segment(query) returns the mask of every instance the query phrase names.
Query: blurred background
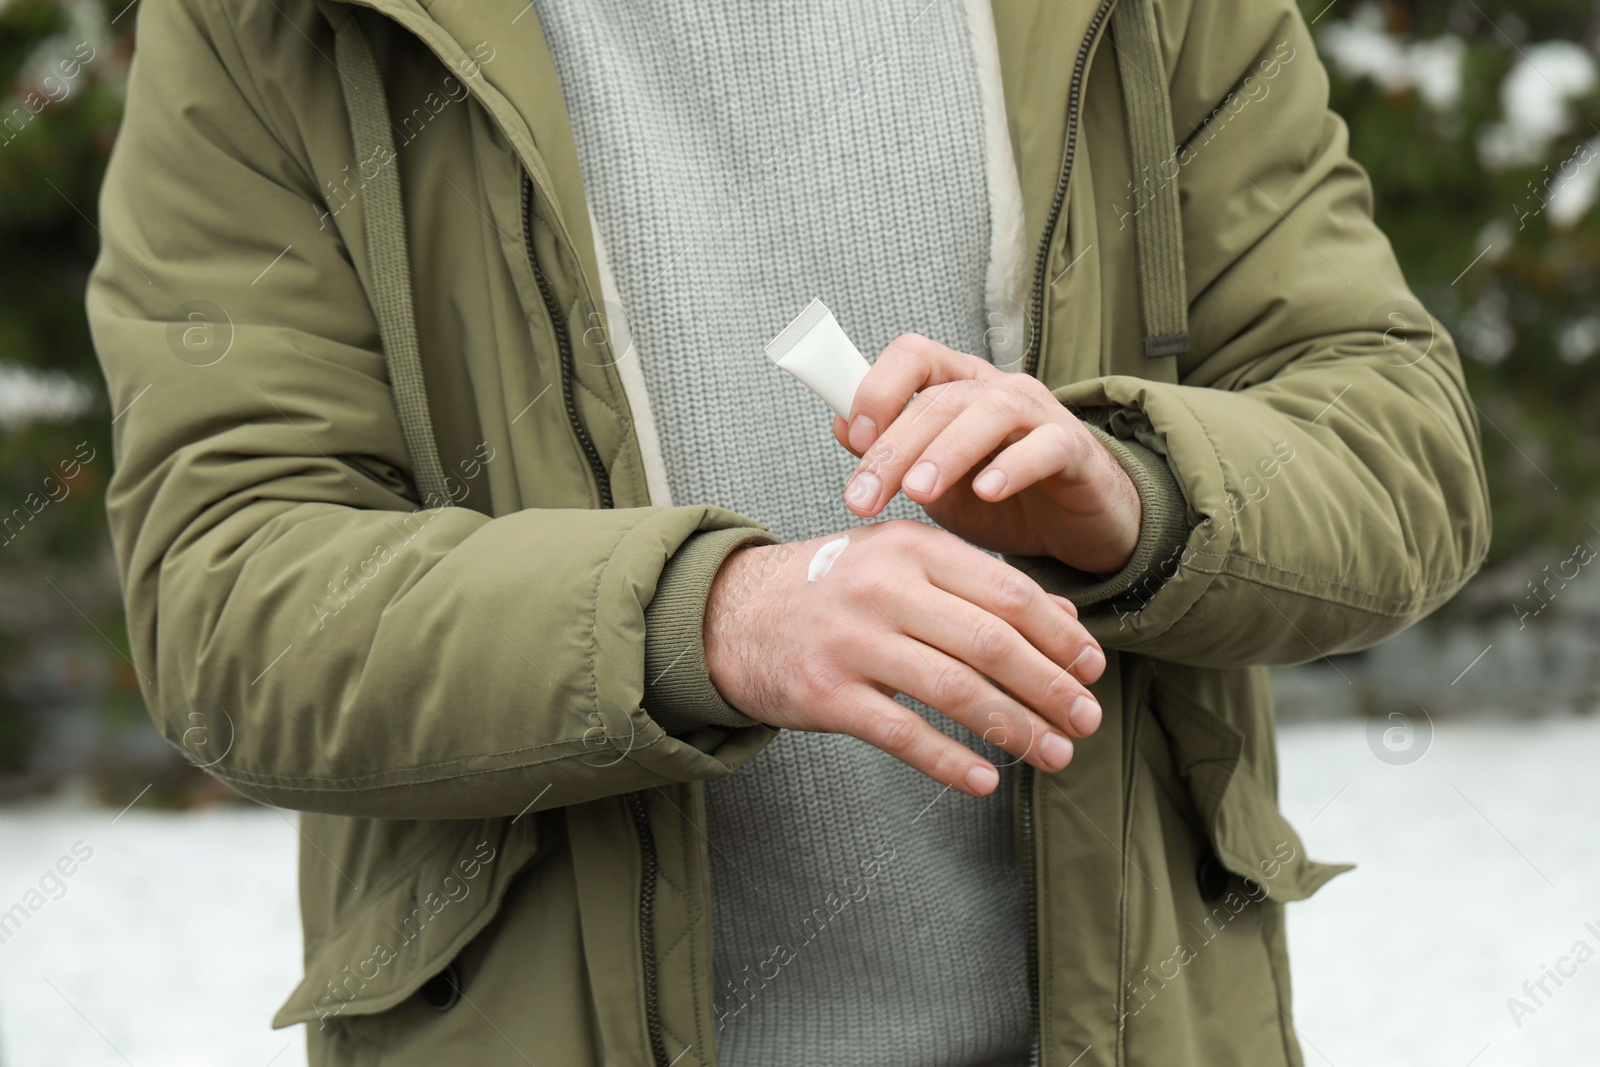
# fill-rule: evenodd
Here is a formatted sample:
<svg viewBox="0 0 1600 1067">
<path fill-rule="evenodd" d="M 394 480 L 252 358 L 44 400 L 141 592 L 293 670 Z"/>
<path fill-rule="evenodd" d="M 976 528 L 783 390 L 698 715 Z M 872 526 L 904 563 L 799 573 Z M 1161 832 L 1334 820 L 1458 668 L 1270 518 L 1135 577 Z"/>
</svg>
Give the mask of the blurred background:
<svg viewBox="0 0 1600 1067">
<path fill-rule="evenodd" d="M 1317 855 L 1363 865 L 1291 913 L 1299 1017 L 1308 1062 L 1379 1064 L 1600 1063 L 1600 964 L 1571 965 L 1579 941 L 1600 952 L 1600 787 L 1592 770 L 1600 748 L 1600 582 L 1589 565 L 1600 548 L 1600 207 L 1600 8 L 1582 0 L 1468 0 L 1430 5 L 1317 0 L 1302 5 L 1332 79 L 1332 105 L 1350 122 L 1352 151 L 1374 180 L 1377 213 L 1420 299 L 1457 337 L 1479 414 L 1493 493 L 1495 546 L 1486 570 L 1437 617 L 1377 649 L 1278 672 L 1285 804 Z M 181 760 L 147 720 L 130 663 L 101 499 L 111 466 L 109 409 L 84 320 L 81 295 L 97 247 L 96 194 L 121 113 L 136 10 L 124 0 L 0 0 L 0 914 L 27 895 L 60 856 L 74 855 L 77 873 L 18 929 L 0 928 L 0 1064 L 304 1062 L 298 1033 L 269 1034 L 265 1021 L 297 979 L 293 816 L 248 805 Z"/>
</svg>

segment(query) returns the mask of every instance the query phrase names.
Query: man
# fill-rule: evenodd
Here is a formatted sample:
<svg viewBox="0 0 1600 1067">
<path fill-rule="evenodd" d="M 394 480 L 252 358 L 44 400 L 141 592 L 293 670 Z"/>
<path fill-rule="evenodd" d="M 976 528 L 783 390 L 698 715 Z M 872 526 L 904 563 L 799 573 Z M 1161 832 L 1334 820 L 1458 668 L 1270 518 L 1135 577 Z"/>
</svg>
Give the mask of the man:
<svg viewBox="0 0 1600 1067">
<path fill-rule="evenodd" d="M 88 303 L 117 418 L 118 471 L 108 497 L 138 666 L 153 716 L 185 754 L 250 798 L 301 811 L 306 976 L 276 1020 L 307 1023 L 313 1063 L 796 1064 L 1297 1064 L 1281 911 L 1338 872 L 1310 860 L 1279 812 L 1267 666 L 1358 648 L 1391 635 L 1448 599 L 1484 557 L 1488 514 L 1474 421 L 1451 341 L 1414 302 L 1379 231 L 1303 21 L 1287 1 L 843 4 L 749 11 L 708 4 L 365 0 L 149 0 L 102 209 L 105 242 Z M 823 406 L 758 352 L 811 297 L 822 297 L 876 364 L 828 441 Z"/>
</svg>

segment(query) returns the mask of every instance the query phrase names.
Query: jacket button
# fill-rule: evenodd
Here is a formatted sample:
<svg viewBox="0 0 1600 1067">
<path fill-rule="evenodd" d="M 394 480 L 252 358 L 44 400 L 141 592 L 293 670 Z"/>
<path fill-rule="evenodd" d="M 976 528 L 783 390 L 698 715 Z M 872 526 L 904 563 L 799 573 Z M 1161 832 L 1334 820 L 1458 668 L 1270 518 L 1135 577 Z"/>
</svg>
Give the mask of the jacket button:
<svg viewBox="0 0 1600 1067">
<path fill-rule="evenodd" d="M 1232 873 L 1225 868 L 1213 852 L 1209 851 L 1200 859 L 1196 872 L 1197 886 L 1202 899 L 1209 903 L 1219 901 L 1228 891 L 1232 882 Z"/>
<path fill-rule="evenodd" d="M 417 993 L 428 1006 L 440 1012 L 448 1011 L 461 999 L 460 976 L 456 967 L 453 963 L 431 978 L 420 987 Z"/>
</svg>

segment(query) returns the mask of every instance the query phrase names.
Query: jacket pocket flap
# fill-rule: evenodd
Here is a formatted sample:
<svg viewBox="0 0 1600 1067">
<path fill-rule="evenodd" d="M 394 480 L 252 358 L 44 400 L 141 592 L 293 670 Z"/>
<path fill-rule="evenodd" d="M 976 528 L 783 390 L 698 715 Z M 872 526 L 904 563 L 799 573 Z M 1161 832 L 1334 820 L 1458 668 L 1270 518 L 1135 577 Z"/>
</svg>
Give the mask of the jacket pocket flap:
<svg viewBox="0 0 1600 1067">
<path fill-rule="evenodd" d="M 494 917 L 511 881 L 535 851 L 534 819 L 528 818 L 519 826 L 501 818 L 442 823 L 411 856 L 396 864 L 395 874 L 363 892 L 340 919 L 333 932 L 310 952 L 303 980 L 273 1018 L 274 1029 L 314 1021 L 321 1027 L 340 1016 L 382 1013 L 404 1001 L 453 959 Z"/>
<path fill-rule="evenodd" d="M 1320 863 L 1307 858 L 1301 838 L 1280 811 L 1275 794 L 1275 767 L 1260 767 L 1245 758 L 1246 737 L 1237 727 L 1177 688 L 1157 683 L 1152 693 L 1152 708 L 1169 744 L 1173 767 L 1184 783 L 1217 859 L 1231 872 L 1260 886 L 1267 896 L 1282 903 L 1306 898 L 1335 876 L 1351 869 L 1353 865 Z"/>
</svg>

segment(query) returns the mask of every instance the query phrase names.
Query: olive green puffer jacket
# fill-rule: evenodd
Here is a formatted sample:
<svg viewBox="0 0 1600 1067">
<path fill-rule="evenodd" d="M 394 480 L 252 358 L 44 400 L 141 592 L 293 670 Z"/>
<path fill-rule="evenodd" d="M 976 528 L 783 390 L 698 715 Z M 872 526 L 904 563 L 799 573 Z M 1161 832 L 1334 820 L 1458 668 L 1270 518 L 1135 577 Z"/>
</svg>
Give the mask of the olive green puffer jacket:
<svg viewBox="0 0 1600 1067">
<path fill-rule="evenodd" d="M 117 416 L 109 507 L 136 660 L 151 713 L 174 744 L 248 798 L 301 811 L 305 976 L 276 1021 L 307 1024 L 314 1064 L 714 1065 L 703 782 L 733 773 L 772 736 L 725 707 L 706 678 L 697 635 L 709 577 L 734 545 L 767 537 L 753 521 L 709 506 L 650 507 L 636 429 L 605 330 L 591 329 L 601 296 L 575 148 L 535 10 L 511 0 L 144 0 L 126 113 L 102 197 L 103 251 L 89 287 L 90 320 Z M 1278 811 L 1272 710 L 1265 668 L 1382 641 L 1444 602 L 1484 558 L 1489 520 L 1474 417 L 1451 341 L 1410 294 L 1371 210 L 1306 26 L 1288 0 L 1005 0 L 994 4 L 1005 96 L 1033 263 L 1026 368 L 1109 433 L 1164 455 L 1183 496 L 1188 542 L 1151 575 L 1088 576 L 1047 560 L 1016 560 L 1042 583 L 1077 599 L 1112 660 L 1097 689 L 1105 723 L 1063 773 L 1020 775 L 1017 825 L 1030 901 L 1031 982 L 1045 1066 L 1296 1064 L 1281 906 L 1312 893 L 1339 869 L 1312 862 Z M 665 646 L 689 650 L 664 687 L 646 687 L 646 662 Z"/>
</svg>

